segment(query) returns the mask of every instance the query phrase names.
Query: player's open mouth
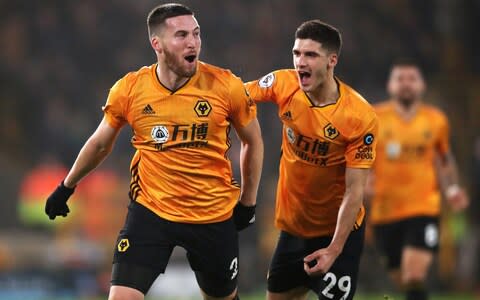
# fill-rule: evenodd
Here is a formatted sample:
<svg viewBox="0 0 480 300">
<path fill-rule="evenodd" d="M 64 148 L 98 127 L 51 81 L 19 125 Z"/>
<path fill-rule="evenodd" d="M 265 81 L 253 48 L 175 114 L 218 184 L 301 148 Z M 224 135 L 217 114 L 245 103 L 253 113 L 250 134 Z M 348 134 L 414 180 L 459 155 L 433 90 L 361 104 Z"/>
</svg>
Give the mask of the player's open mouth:
<svg viewBox="0 0 480 300">
<path fill-rule="evenodd" d="M 303 71 L 298 71 L 298 74 L 301 80 L 303 80 L 305 77 L 306 79 L 310 78 L 311 74 L 309 72 Z"/>
<path fill-rule="evenodd" d="M 196 60 L 196 55 L 189 55 L 184 57 L 185 59 L 186 60 L 190 63 L 194 62 L 195 58 Z"/>
<path fill-rule="evenodd" d="M 310 77 L 311 77 L 311 73 L 304 71 L 298 71 L 298 75 L 301 83 L 303 85 L 307 84 Z"/>
</svg>

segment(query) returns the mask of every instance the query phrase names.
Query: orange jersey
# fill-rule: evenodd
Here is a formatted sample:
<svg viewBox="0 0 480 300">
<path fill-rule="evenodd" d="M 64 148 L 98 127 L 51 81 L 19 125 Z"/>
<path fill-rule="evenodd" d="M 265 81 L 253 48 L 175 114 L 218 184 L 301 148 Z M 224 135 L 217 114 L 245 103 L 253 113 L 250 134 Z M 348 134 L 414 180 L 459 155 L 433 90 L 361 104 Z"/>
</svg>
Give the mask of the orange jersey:
<svg viewBox="0 0 480 300">
<path fill-rule="evenodd" d="M 232 169 L 226 153 L 230 146 L 229 133 L 231 123 L 237 127 L 243 127 L 256 117 L 256 108 L 254 102 L 250 100 L 240 79 L 227 70 L 199 62 L 197 72 L 184 86 L 173 92 L 164 87 L 156 76 L 156 64 L 128 74 L 117 82 L 111 89 L 107 102 L 103 109 L 108 123 L 116 129 L 128 123 L 133 130 L 132 144 L 137 149 L 131 163 L 131 172 L 130 197 L 148 208 L 161 217 L 171 221 L 186 223 L 212 223 L 229 219 L 240 194 L 239 186 L 232 178 Z"/>
<path fill-rule="evenodd" d="M 377 128 L 377 119 L 373 109 L 360 95 L 351 88 L 338 80 L 340 96 L 337 103 L 321 107 L 314 106 L 306 94 L 300 88 L 295 70 L 280 70 L 269 74 L 258 80 L 246 84 L 247 90 L 254 101 L 272 101 L 278 105 L 278 114 L 283 124 L 282 145 L 282 154 L 277 192 L 275 224 L 279 229 L 304 238 L 333 235 L 336 225 L 338 212 L 345 192 L 345 177 L 346 167 L 357 168 L 370 168 L 375 158 L 375 152 Z M 363 205 L 358 214 L 356 222 L 357 228 L 363 221 L 365 212 Z"/>
<path fill-rule="evenodd" d="M 450 148 L 448 138 L 449 132 L 447 119 L 443 113 L 433 107 L 421 104 L 415 116 L 409 121 L 402 118 L 396 110 L 393 102 L 390 101 L 376 106 L 376 111 L 380 121 L 380 130 L 378 139 L 377 156 L 374 168 L 375 182 L 375 195 L 371 205 L 371 219 L 373 223 L 387 223 L 414 216 L 437 216 L 440 211 L 440 197 L 435 173 L 434 160 L 436 153 L 446 154 Z"/>
</svg>

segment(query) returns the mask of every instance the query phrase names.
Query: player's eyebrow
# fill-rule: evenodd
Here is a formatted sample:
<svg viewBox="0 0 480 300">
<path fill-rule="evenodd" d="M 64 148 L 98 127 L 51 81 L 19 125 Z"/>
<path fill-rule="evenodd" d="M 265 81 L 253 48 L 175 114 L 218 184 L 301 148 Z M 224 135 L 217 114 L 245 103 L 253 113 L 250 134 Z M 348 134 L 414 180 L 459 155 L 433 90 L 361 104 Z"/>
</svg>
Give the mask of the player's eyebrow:
<svg viewBox="0 0 480 300">
<path fill-rule="evenodd" d="M 198 26 L 196 26 L 193 30 L 189 31 L 190 30 L 181 29 L 176 31 L 175 34 L 176 35 L 186 35 L 190 32 L 196 32 L 200 31 L 200 27 Z"/>
<path fill-rule="evenodd" d="M 315 51 L 305 51 L 302 53 L 306 56 L 310 56 L 312 57 L 316 56 L 320 56 L 320 53 L 319 53 Z M 296 55 L 300 55 L 302 52 L 302 51 L 295 49 L 293 49 L 292 52 L 292 54 Z"/>
<path fill-rule="evenodd" d="M 178 35 L 186 35 L 188 32 L 189 31 L 183 30 L 178 30 L 173 34 Z"/>
<path fill-rule="evenodd" d="M 306 51 L 305 54 L 307 56 L 320 56 L 320 54 L 314 51 Z"/>
</svg>

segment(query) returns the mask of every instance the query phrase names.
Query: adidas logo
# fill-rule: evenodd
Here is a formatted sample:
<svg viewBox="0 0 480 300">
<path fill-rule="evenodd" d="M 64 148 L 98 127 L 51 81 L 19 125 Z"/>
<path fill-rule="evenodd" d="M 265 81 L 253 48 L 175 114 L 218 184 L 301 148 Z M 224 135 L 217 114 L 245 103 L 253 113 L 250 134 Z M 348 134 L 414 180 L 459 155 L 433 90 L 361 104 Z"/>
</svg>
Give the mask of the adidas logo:
<svg viewBox="0 0 480 300">
<path fill-rule="evenodd" d="M 290 111 L 286 111 L 288 112 L 283 113 L 281 117 L 282 120 L 292 120 L 292 115 Z"/>
<path fill-rule="evenodd" d="M 147 104 L 142 111 L 142 114 L 146 114 L 148 115 L 155 114 L 155 112 L 151 106 L 149 105 L 151 104 Z"/>
</svg>

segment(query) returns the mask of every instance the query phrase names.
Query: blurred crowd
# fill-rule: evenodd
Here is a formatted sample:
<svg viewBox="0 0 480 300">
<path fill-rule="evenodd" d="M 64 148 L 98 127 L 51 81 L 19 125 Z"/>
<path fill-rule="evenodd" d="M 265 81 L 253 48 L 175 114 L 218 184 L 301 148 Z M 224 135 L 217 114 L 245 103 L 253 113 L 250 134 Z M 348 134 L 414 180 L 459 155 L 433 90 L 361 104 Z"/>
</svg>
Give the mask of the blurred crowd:
<svg viewBox="0 0 480 300">
<path fill-rule="evenodd" d="M 0 0 L 0 188 L 3 197 L 0 206 L 0 288 L 5 271 L 44 270 L 51 260 L 87 271 L 96 266 L 108 270 L 115 236 L 123 221 L 128 201 L 129 161 L 133 151 L 129 143 L 131 132 L 125 128 L 112 155 L 103 165 L 96 176 L 83 183 L 82 191 L 73 201 L 78 207 L 73 219 L 53 226 L 43 214 L 43 201 L 73 162 L 80 148 L 102 118 L 101 108 L 113 83 L 126 73 L 156 62 L 146 34 L 146 15 L 151 8 L 163 1 L 131 0 L 103 1 L 54 1 Z M 230 69 L 245 81 L 253 80 L 275 69 L 291 67 L 291 50 L 295 28 L 304 20 L 317 18 L 333 24 L 343 33 L 344 45 L 336 74 L 374 103 L 386 99 L 384 88 L 391 61 L 400 57 L 415 58 L 423 67 L 429 87 L 426 101 L 442 108 L 450 118 L 452 148 L 457 157 L 462 179 L 470 194 L 472 205 L 466 214 L 454 215 L 446 211 L 443 226 L 446 252 L 440 254 L 438 269 L 442 275 L 436 284 L 448 288 L 469 289 L 479 284 L 480 175 L 480 56 L 475 52 L 480 45 L 475 31 L 480 27 L 480 2 L 464 0 L 416 1 L 412 0 L 332 1 L 245 0 L 241 1 L 190 0 L 181 2 L 193 8 L 201 26 L 203 47 L 201 57 L 204 61 Z M 273 106 L 265 104 L 258 107 L 266 148 L 266 157 L 259 200 L 259 215 L 256 228 L 242 235 L 244 272 L 258 272 L 257 282 L 263 282 L 265 268 L 276 237 L 272 224 L 281 128 Z M 377 265 L 375 251 L 367 249 L 365 266 Z M 234 166 L 238 164 L 238 147 L 229 152 Z M 27 259 L 44 252 L 49 259 Z M 24 253 L 25 259 L 11 259 L 13 253 Z M 245 285 L 256 287 L 255 283 L 244 276 Z M 379 276 L 366 271 L 365 278 Z M 100 279 L 109 276 L 100 272 Z M 51 245 L 59 246 L 53 253 Z"/>
</svg>

